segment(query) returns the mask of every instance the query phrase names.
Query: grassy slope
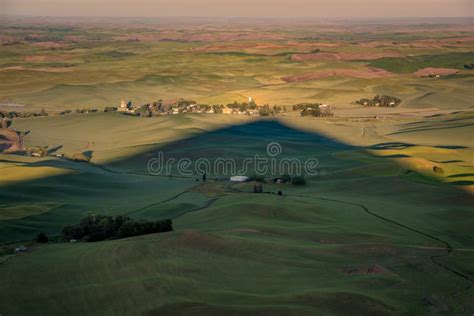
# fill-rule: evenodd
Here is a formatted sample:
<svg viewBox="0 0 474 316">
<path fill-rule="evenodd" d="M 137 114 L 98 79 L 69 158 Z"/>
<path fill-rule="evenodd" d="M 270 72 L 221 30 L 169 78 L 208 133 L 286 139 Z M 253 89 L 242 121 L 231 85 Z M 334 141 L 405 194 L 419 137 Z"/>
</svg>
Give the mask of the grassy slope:
<svg viewBox="0 0 474 316">
<path fill-rule="evenodd" d="M 2 69 L 0 73 L 0 97 L 27 105 L 36 110 L 43 108 L 50 110 L 83 108 L 88 107 L 101 108 L 112 105 L 118 105 L 121 99 L 130 100 L 139 104 L 155 101 L 159 99 L 192 98 L 204 103 L 218 104 L 244 100 L 250 95 L 259 103 L 282 104 L 292 104 L 300 102 L 326 102 L 345 108 L 360 97 L 371 97 L 377 93 L 396 95 L 404 100 L 403 106 L 414 107 L 463 108 L 470 106 L 469 91 L 472 84 L 472 76 L 470 71 L 441 80 L 418 79 L 404 74 L 412 72 L 424 67 L 461 67 L 465 63 L 471 62 L 472 54 L 466 47 L 453 48 L 447 42 L 443 48 L 410 48 L 408 44 L 386 48 L 382 47 L 370 48 L 342 41 L 338 36 L 331 34 L 340 46 L 323 48 L 329 52 L 368 53 L 390 51 L 415 55 L 408 58 L 384 58 L 371 62 L 357 61 L 313 60 L 302 62 L 291 61 L 290 54 L 281 54 L 289 51 L 304 52 L 319 42 L 302 42 L 300 46 L 279 40 L 264 41 L 270 48 L 251 48 L 263 45 L 261 41 L 235 41 L 235 45 L 226 41 L 220 50 L 207 52 L 194 49 L 216 44 L 212 42 L 193 43 L 155 42 L 150 43 L 104 42 L 89 44 L 71 44 L 65 49 L 51 50 L 29 45 L 18 47 L 14 45 L 5 47 L 0 59 Z M 283 83 L 282 77 L 340 68 L 362 70 L 367 66 L 379 67 L 400 74 L 392 78 L 363 79 L 347 78 L 330 78 L 305 82 Z M 45 60 L 24 60 L 36 56 L 44 56 Z M 365 33 L 366 40 L 376 40 Z M 23 67 L 23 69 L 11 69 L 7 67 Z M 394 34 L 379 34 L 388 37 Z"/>
<path fill-rule="evenodd" d="M 464 65 L 472 63 L 474 60 L 474 52 L 469 52 L 467 53 L 453 53 L 443 54 L 423 55 L 405 58 L 383 58 L 375 61 L 370 64 L 372 67 L 382 68 L 395 73 L 410 73 L 415 72 L 420 69 L 432 67 L 439 68 L 452 68 L 462 70 L 464 69 Z"/>
<path fill-rule="evenodd" d="M 237 117 L 199 115 L 144 119 L 111 114 L 95 114 L 19 120 L 14 122 L 16 128 L 33 130 L 27 140 L 31 146 L 44 139 L 49 146 L 59 145 L 76 150 L 82 146 L 77 140 L 90 141 L 94 155 L 93 162 L 106 164 L 118 172 L 112 173 L 93 166 L 26 159 L 26 168 L 35 168 L 36 164 L 52 164 L 56 167 L 73 169 L 74 173 L 2 186 L 1 207 L 15 206 L 19 198 L 28 204 L 59 202 L 63 205 L 48 212 L 0 222 L 3 240 L 33 237 L 40 230 L 54 235 L 64 223 L 75 222 L 86 213 L 92 211 L 107 214 L 131 213 L 136 218 L 175 217 L 176 232 L 90 244 L 54 244 L 35 248 L 33 252 L 15 257 L 0 265 L 0 282 L 5 285 L 0 292 L 0 306 L 6 306 L 5 313 L 31 313 L 40 305 L 45 314 L 79 313 L 98 314 L 132 313 L 169 314 L 278 314 L 282 315 L 309 314 L 345 315 L 349 312 L 362 315 L 419 314 L 445 314 L 460 311 L 459 303 L 472 310 L 471 292 L 464 292 L 453 302 L 449 296 L 464 289 L 467 283 L 434 263 L 429 257 L 445 254 L 444 244 L 431 238 L 370 216 L 357 203 L 376 213 L 447 241 L 456 249 L 472 249 L 470 196 L 450 186 L 443 185 L 417 173 L 405 174 L 407 169 L 394 158 L 379 158 L 342 143 L 351 143 L 365 146 L 396 141 L 405 126 L 399 122 L 376 123 L 377 133 L 363 133 L 363 126 L 350 120 L 284 119 L 285 125 L 264 122 L 216 130 L 234 123 Z M 285 196 L 249 194 L 251 186 L 234 186 L 212 183 L 202 187 L 192 179 L 174 180 L 122 173 L 128 170 L 144 172 L 141 157 L 157 149 L 170 150 L 175 156 L 201 154 L 234 157 L 262 152 L 269 140 L 281 142 L 285 155 L 302 158 L 316 156 L 329 175 L 309 178 L 309 185 L 303 187 L 264 185 L 266 191 L 284 190 Z M 453 254 L 437 260 L 469 276 L 473 276 L 472 251 L 455 250 Z M 436 127 L 453 119 L 470 119 L 461 115 L 431 120 Z M 157 204 L 185 190 L 190 192 L 168 202 Z M 415 151 L 402 147 L 395 153 L 417 155 Z M 429 131 L 429 123 L 415 123 L 416 128 Z M 454 141 L 447 138 L 439 141 L 447 146 Z M 373 265 L 375 273 L 366 273 Z M 293 127 L 312 132 L 303 133 Z M 218 198 L 209 206 L 208 200 Z"/>
</svg>

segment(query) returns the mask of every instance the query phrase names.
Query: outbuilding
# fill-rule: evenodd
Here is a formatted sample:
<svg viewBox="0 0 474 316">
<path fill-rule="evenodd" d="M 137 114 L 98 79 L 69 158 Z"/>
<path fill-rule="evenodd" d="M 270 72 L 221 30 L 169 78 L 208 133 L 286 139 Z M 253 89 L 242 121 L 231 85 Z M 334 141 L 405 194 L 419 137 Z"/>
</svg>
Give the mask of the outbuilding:
<svg viewBox="0 0 474 316">
<path fill-rule="evenodd" d="M 249 177 L 245 176 L 232 176 L 230 179 L 231 182 L 245 182 L 249 181 Z"/>
</svg>

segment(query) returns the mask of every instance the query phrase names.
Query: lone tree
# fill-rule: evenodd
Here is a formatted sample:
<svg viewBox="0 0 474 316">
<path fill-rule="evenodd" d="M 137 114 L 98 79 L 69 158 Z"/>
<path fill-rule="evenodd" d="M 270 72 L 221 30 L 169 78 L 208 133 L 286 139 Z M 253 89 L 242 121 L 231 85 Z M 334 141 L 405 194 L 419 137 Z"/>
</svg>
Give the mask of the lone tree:
<svg viewBox="0 0 474 316">
<path fill-rule="evenodd" d="M 255 184 L 253 188 L 253 193 L 263 193 L 263 185 L 261 184 Z"/>
<path fill-rule="evenodd" d="M 36 240 L 39 243 L 46 243 L 50 240 L 49 239 L 46 234 L 42 233 L 41 233 L 37 235 Z"/>
<path fill-rule="evenodd" d="M 4 119 L 0 120 L 0 128 L 6 128 L 10 127 L 11 123 L 11 121 L 7 119 Z"/>
<path fill-rule="evenodd" d="M 305 180 L 304 176 L 300 175 L 302 176 L 295 176 L 291 178 L 291 183 L 294 185 L 304 185 L 306 184 L 306 180 Z"/>
</svg>

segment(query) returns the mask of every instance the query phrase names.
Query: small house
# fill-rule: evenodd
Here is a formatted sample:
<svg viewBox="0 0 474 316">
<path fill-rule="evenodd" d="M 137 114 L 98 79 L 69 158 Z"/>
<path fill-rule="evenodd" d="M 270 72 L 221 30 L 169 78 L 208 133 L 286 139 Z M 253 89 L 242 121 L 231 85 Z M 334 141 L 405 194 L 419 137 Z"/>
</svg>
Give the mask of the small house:
<svg viewBox="0 0 474 316">
<path fill-rule="evenodd" d="M 129 109 L 127 103 L 123 100 L 122 99 L 120 106 L 118 108 L 118 112 L 128 112 Z"/>
<path fill-rule="evenodd" d="M 233 109 L 232 109 L 228 107 L 224 107 L 222 111 L 223 114 L 233 114 Z"/>
<path fill-rule="evenodd" d="M 245 176 L 232 176 L 230 179 L 231 182 L 245 182 L 249 181 L 249 177 Z"/>
<path fill-rule="evenodd" d="M 23 253 L 28 251 L 28 248 L 26 246 L 22 245 L 23 246 L 17 247 L 15 249 L 15 253 Z"/>
</svg>

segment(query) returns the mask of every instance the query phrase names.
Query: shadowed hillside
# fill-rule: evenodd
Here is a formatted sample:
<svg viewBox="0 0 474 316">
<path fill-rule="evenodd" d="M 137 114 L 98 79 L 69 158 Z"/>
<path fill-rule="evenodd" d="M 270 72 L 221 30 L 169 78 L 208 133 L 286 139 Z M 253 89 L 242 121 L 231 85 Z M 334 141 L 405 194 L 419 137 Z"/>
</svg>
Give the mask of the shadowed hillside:
<svg viewBox="0 0 474 316">
<path fill-rule="evenodd" d="M 9 313 L 28 313 L 40 307 L 48 314 L 97 312 L 104 301 L 109 303 L 100 312 L 133 312 L 164 315 L 179 314 L 282 315 L 326 314 L 331 315 L 384 315 L 461 313 L 472 308 L 473 248 L 470 220 L 474 218 L 471 210 L 472 196 L 451 186 L 409 170 L 392 159 L 372 154 L 372 150 L 394 146 L 387 142 L 368 148 L 349 145 L 321 133 L 302 131 L 276 121 L 264 120 L 206 131 L 192 129 L 191 134 L 171 142 L 138 145 L 128 154 L 121 148 L 120 156 L 107 162 L 77 163 L 54 159 L 22 162 L 31 169 L 58 168 L 67 172 L 1 187 L 0 196 L 3 217 L 0 222 L 1 241 L 32 239 L 39 231 L 55 236 L 63 225 L 76 223 L 89 212 L 111 215 L 126 214 L 135 218 L 159 219 L 173 217 L 175 232 L 95 243 L 61 243 L 34 247 L 32 252 L 14 257 L 0 265 L 0 282 L 7 285 L 0 293 L 0 303 Z M 234 158 L 240 164 L 245 157 L 255 155 L 268 156 L 267 144 L 275 141 L 282 147 L 278 158 L 319 159 L 318 175 L 306 176 L 306 185 L 263 183 L 264 193 L 252 193 L 253 183 L 234 184 L 212 179 L 220 175 L 210 175 L 205 183 L 196 180 L 201 174 L 180 176 L 174 167 L 170 175 L 147 175 L 147 161 L 161 151 L 169 158 L 209 159 Z M 48 288 L 43 288 L 37 278 L 48 280 Z M 283 196 L 271 194 L 282 190 Z M 110 148 L 106 156 L 118 149 Z M 183 126 L 191 122 L 183 118 Z M 100 149 L 92 147 L 93 155 Z"/>
</svg>

